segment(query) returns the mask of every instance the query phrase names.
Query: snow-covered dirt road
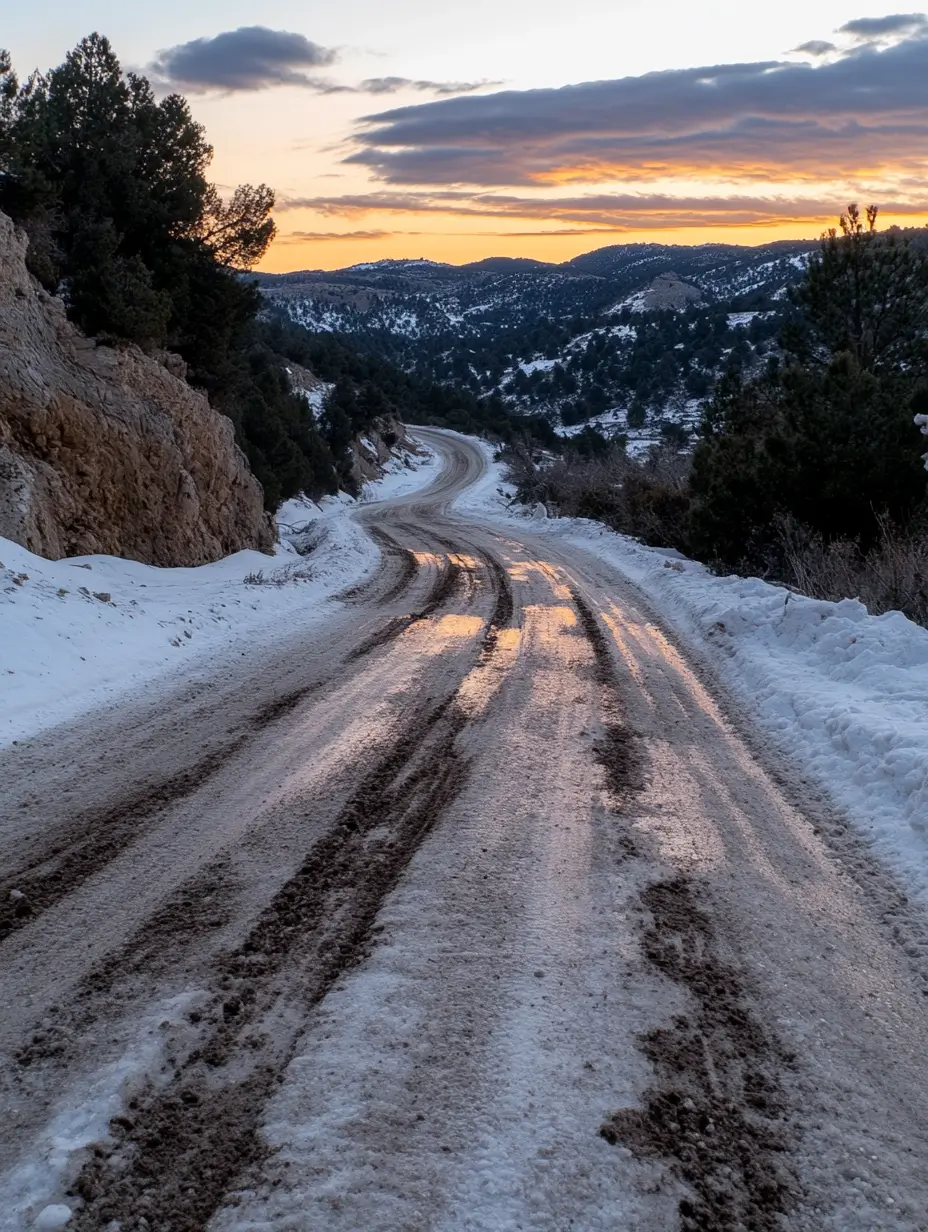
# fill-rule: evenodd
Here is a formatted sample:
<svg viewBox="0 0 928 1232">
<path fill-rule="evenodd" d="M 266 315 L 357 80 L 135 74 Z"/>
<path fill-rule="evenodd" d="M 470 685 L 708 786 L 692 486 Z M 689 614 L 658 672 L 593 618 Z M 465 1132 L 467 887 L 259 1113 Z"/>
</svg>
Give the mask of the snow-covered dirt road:
<svg viewBox="0 0 928 1232">
<path fill-rule="evenodd" d="M 923 917 L 863 847 L 845 842 L 842 819 L 766 747 L 704 667 L 681 648 L 635 589 L 605 562 L 528 529 L 516 532 L 450 512 L 450 502 L 485 470 L 483 452 L 459 439 L 421 430 L 445 467 L 429 489 L 357 510 L 383 553 L 383 568 L 310 629 L 216 662 L 215 672 L 2 750 L 0 941 L 0 1227 L 171 1232 L 289 1229 L 325 1232 L 557 1232 L 601 1229 L 843 1232 L 928 1230 L 928 934 Z"/>
</svg>

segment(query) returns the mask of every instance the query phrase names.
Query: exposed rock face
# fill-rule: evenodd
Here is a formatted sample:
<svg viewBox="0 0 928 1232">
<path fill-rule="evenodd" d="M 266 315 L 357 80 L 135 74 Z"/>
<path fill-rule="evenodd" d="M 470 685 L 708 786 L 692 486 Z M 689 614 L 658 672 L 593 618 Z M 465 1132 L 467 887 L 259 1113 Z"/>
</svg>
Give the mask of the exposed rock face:
<svg viewBox="0 0 928 1232">
<path fill-rule="evenodd" d="M 420 455 L 423 451 L 409 436 L 405 425 L 396 415 L 388 414 L 375 419 L 363 436 L 355 437 L 350 444 L 352 459 L 351 474 L 355 488 L 359 490 L 365 482 L 381 478 L 389 464 Z M 292 390 L 305 398 L 315 418 L 319 418 L 324 408 L 325 399 L 334 386 L 322 380 L 310 370 L 294 362 L 289 362 L 287 369 Z"/>
<path fill-rule="evenodd" d="M 272 549 L 273 525 L 263 509 L 263 492 L 234 441 L 232 424 L 183 380 L 183 363 L 174 355 L 160 363 L 133 347 L 123 350 L 97 345 L 67 321 L 63 304 L 40 288 L 25 268 L 26 237 L 0 212 L 0 534 L 48 558 L 94 553 L 112 554 L 159 565 L 196 565 L 244 548 Z"/>
<path fill-rule="evenodd" d="M 311 408 L 314 418 L 318 420 L 324 408 L 325 399 L 334 386 L 320 379 L 310 370 L 292 361 L 288 361 L 287 369 L 291 390 L 304 398 Z"/>
<path fill-rule="evenodd" d="M 392 414 L 377 418 L 366 433 L 352 442 L 351 449 L 353 459 L 352 474 L 356 487 L 360 488 L 365 481 L 375 480 L 382 477 L 389 463 L 423 453 L 420 447 L 408 436 L 405 424 Z"/>
</svg>

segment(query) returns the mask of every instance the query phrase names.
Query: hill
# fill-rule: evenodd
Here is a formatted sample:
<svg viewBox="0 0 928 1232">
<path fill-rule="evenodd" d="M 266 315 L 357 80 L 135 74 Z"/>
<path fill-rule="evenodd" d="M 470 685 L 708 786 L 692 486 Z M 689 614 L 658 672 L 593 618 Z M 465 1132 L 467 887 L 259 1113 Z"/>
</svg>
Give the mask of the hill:
<svg viewBox="0 0 928 1232">
<path fill-rule="evenodd" d="M 784 241 L 753 247 L 724 244 L 693 246 L 634 244 L 606 246 L 561 264 L 499 257 L 459 266 L 425 260 L 384 260 L 333 271 L 302 271 L 281 275 L 257 275 L 264 298 L 309 330 L 345 336 L 362 349 L 386 358 L 417 377 L 468 390 L 478 397 L 498 396 L 510 411 L 544 416 L 556 429 L 569 432 L 592 421 L 608 431 L 623 431 L 643 443 L 693 422 L 695 407 L 729 366 L 758 369 L 776 346 L 776 340 L 791 311 L 786 290 L 800 279 L 815 241 Z"/>
</svg>

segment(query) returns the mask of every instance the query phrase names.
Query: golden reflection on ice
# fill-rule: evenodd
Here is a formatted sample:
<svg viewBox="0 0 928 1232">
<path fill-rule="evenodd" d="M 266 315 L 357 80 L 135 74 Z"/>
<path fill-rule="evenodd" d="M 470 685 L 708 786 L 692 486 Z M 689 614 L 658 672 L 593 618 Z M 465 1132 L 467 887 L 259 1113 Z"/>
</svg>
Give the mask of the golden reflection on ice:
<svg viewBox="0 0 928 1232">
<path fill-rule="evenodd" d="M 828 861 L 809 828 L 808 822 L 787 802 L 720 711 L 718 704 L 661 630 L 647 620 L 612 603 L 610 612 L 602 614 L 619 652 L 640 690 L 631 701 L 632 710 L 646 705 L 651 716 L 644 724 L 675 734 L 668 739 L 655 735 L 649 738 L 650 783 L 641 800 L 640 825 L 657 839 L 662 857 L 684 868 L 712 869 L 732 860 L 736 849 L 780 895 L 797 903 L 809 890 L 808 884 L 796 886 L 793 872 L 784 873 L 783 855 L 766 830 L 757 826 L 758 808 L 782 824 L 818 873 L 824 872 Z"/>
<path fill-rule="evenodd" d="M 577 626 L 577 616 L 573 607 L 563 605 L 531 604 L 523 607 L 523 624 L 526 630 L 526 636 L 530 632 L 533 641 L 548 643 L 553 646 L 559 634 L 568 630 L 574 630 Z"/>
<path fill-rule="evenodd" d="M 433 617 L 427 620 L 417 620 L 400 634 L 398 641 L 413 649 L 419 654 L 427 656 L 440 656 L 448 650 L 450 643 L 471 640 L 477 637 L 486 627 L 486 621 L 477 615 L 458 613 L 449 613 L 439 617 Z"/>
<path fill-rule="evenodd" d="M 612 635 L 624 663 L 636 682 L 646 693 L 649 701 L 653 706 L 653 698 L 647 693 L 644 675 L 628 640 L 625 636 L 623 628 L 619 620 L 609 613 L 601 612 L 602 617 Z"/>
<path fill-rule="evenodd" d="M 566 600 L 570 600 L 570 589 L 562 580 L 563 576 L 560 570 L 555 567 L 537 559 L 515 560 L 509 565 L 508 570 L 513 580 L 523 583 L 530 583 L 532 574 L 536 574 L 548 582 L 555 598 Z"/>
<path fill-rule="evenodd" d="M 685 685 L 688 695 L 704 713 L 722 726 L 727 727 L 716 703 L 683 659 L 679 653 L 657 626 L 642 620 L 629 620 L 627 615 L 616 605 L 612 603 L 610 629 L 613 621 L 622 632 L 612 631 L 621 642 L 620 649 L 624 648 L 633 654 L 635 649 L 653 660 L 661 660 L 664 667 L 669 666 L 674 669 Z"/>
<path fill-rule="evenodd" d="M 448 614 L 428 623 L 427 630 L 442 638 L 460 638 L 465 639 L 472 638 L 481 632 L 485 624 L 484 620 L 475 615 L 455 614 Z"/>
<path fill-rule="evenodd" d="M 497 635 L 497 650 L 500 651 L 518 648 L 521 638 L 521 630 L 517 628 L 501 629 Z"/>
<path fill-rule="evenodd" d="M 521 642 L 521 629 L 511 628 L 499 632 L 493 653 L 485 657 L 465 678 L 460 687 L 457 697 L 457 703 L 467 716 L 473 720 L 485 711 L 489 703 L 500 688 L 506 675 L 517 659 Z"/>
</svg>

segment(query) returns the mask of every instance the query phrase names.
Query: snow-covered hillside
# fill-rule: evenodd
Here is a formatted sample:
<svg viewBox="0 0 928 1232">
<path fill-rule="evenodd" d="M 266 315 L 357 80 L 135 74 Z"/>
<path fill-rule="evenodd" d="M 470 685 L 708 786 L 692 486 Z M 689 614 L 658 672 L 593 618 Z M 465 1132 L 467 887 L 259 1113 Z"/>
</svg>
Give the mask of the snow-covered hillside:
<svg viewBox="0 0 928 1232">
<path fill-rule="evenodd" d="M 458 267 L 424 260 L 371 262 L 336 271 L 312 271 L 259 278 L 270 307 L 311 331 L 344 334 L 357 346 L 387 358 L 420 377 L 454 385 L 482 397 L 501 396 L 511 411 L 543 416 L 555 427 L 614 425 L 624 433 L 629 409 L 636 439 L 660 440 L 663 423 L 690 428 L 689 401 L 706 397 L 727 367 L 758 368 L 766 361 L 791 310 L 787 289 L 801 279 L 814 243 L 796 242 L 749 248 L 728 245 L 678 246 L 633 244 L 608 247 L 559 265 L 498 259 Z"/>
</svg>

